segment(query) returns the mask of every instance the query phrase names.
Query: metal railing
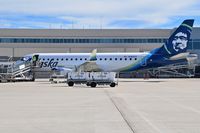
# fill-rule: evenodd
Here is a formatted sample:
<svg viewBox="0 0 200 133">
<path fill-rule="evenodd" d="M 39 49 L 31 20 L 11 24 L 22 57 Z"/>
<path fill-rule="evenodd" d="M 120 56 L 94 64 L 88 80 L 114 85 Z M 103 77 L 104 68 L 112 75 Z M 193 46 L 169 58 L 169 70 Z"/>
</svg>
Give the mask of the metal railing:
<svg viewBox="0 0 200 133">
<path fill-rule="evenodd" d="M 196 64 L 191 65 L 191 64 L 186 63 L 184 64 L 176 64 L 170 65 L 163 67 L 159 67 L 155 69 L 149 70 L 148 72 L 151 76 L 156 77 L 194 77 L 195 75 L 195 70 Z"/>
<path fill-rule="evenodd" d="M 34 78 L 30 76 L 33 69 L 33 65 L 31 61 L 23 61 L 19 60 L 15 62 L 5 62 L 0 65 L 0 80 L 15 80 L 17 78 L 19 79 L 20 77 L 21 80 L 26 79 L 29 77 Z"/>
</svg>

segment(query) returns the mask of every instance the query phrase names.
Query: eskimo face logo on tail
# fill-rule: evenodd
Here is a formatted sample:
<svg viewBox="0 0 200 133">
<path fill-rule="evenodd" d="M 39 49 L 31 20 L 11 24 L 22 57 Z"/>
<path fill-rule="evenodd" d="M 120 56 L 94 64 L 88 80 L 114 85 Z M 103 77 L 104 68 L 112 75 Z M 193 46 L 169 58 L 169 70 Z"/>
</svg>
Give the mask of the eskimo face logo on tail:
<svg viewBox="0 0 200 133">
<path fill-rule="evenodd" d="M 177 52 L 186 48 L 187 48 L 187 44 L 188 40 L 187 37 L 188 37 L 186 33 L 180 32 L 178 32 L 174 37 L 173 42 L 172 40 L 173 48 L 176 52 Z"/>
</svg>

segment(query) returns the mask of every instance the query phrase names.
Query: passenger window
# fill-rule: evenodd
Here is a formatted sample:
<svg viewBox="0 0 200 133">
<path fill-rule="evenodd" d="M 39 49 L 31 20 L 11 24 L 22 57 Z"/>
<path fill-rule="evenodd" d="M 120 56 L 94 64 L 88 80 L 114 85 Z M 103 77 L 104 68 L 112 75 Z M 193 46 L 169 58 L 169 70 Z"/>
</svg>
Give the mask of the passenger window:
<svg viewBox="0 0 200 133">
<path fill-rule="evenodd" d="M 59 61 L 58 57 L 57 60 L 58 61 Z"/>
<path fill-rule="evenodd" d="M 127 58 L 124 59 L 127 60 Z"/>
<path fill-rule="evenodd" d="M 74 58 L 71 58 L 71 62 L 73 59 Z"/>
<path fill-rule="evenodd" d="M 82 58 L 79 59 L 82 60 Z"/>
<path fill-rule="evenodd" d="M 87 58 L 84 59 L 87 60 Z"/>
<path fill-rule="evenodd" d="M 109 59 L 112 60 L 112 58 Z"/>
<path fill-rule="evenodd" d="M 66 61 L 68 61 L 68 58 L 66 58 Z"/>
<path fill-rule="evenodd" d="M 99 59 L 102 60 L 102 58 Z"/>
<path fill-rule="evenodd" d="M 107 60 L 107 58 L 103 59 L 106 60 Z"/>
<path fill-rule="evenodd" d="M 63 57 L 61 60 L 63 61 Z"/>
<path fill-rule="evenodd" d="M 79 59 L 75 58 L 76 61 Z"/>
<path fill-rule="evenodd" d="M 137 58 L 134 59 L 137 60 Z"/>
<path fill-rule="evenodd" d="M 132 60 L 132 58 L 129 59 Z"/>
<path fill-rule="evenodd" d="M 45 61 L 44 57 L 43 60 L 44 61 Z"/>
<path fill-rule="evenodd" d="M 122 60 L 122 58 L 119 59 Z"/>
<path fill-rule="evenodd" d="M 114 59 L 117 60 L 117 58 Z"/>
</svg>

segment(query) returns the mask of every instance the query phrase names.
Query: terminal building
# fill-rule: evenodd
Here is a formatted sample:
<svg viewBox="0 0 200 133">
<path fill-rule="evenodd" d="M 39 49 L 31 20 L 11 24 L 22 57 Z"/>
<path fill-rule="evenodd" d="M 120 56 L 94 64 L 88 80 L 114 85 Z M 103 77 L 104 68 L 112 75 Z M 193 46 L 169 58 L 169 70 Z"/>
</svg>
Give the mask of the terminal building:
<svg viewBox="0 0 200 133">
<path fill-rule="evenodd" d="M 149 51 L 155 48 L 160 46 L 167 40 L 170 35 L 175 29 L 0 29 L 0 59 L 6 59 L 10 57 L 17 58 L 22 57 L 27 54 L 36 53 L 81 53 L 90 52 L 94 49 L 97 49 L 98 52 L 140 52 Z M 200 27 L 194 27 L 191 38 L 189 42 L 189 51 L 195 53 L 200 57 Z M 200 63 L 200 59 L 196 62 Z"/>
</svg>

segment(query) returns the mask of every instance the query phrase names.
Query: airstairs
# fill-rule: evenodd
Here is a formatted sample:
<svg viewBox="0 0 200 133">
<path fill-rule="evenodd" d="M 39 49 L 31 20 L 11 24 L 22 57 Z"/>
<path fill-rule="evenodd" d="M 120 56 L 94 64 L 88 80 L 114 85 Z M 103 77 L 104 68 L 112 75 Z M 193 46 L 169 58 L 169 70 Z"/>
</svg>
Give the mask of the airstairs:
<svg viewBox="0 0 200 133">
<path fill-rule="evenodd" d="M 195 70 L 196 64 L 184 63 L 180 64 L 176 64 L 170 65 L 163 67 L 159 67 L 155 69 L 148 70 L 148 74 L 149 73 L 151 77 L 155 77 L 159 78 L 157 77 L 168 78 L 190 78 L 195 76 Z"/>
<path fill-rule="evenodd" d="M 0 82 L 7 82 L 12 81 L 10 82 L 21 81 L 34 81 L 35 77 L 34 76 L 33 70 L 35 66 L 34 65 L 31 61 L 23 61 L 19 60 L 15 62 L 0 62 Z"/>
</svg>

